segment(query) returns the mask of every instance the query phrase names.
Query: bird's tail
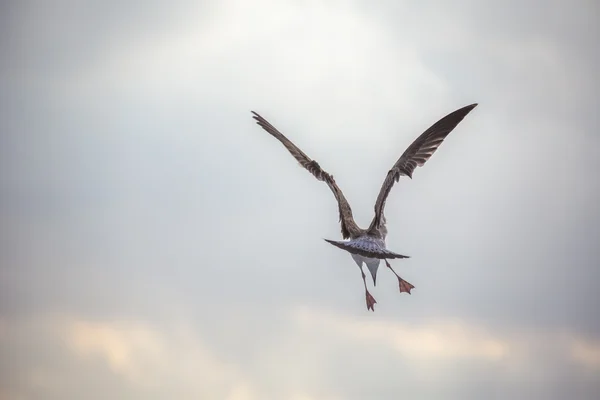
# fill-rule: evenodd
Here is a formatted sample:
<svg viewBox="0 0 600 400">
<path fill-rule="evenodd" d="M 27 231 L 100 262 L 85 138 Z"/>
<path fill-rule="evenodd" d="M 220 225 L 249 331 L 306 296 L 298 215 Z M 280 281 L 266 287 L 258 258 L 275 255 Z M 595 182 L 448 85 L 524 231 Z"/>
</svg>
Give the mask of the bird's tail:
<svg viewBox="0 0 600 400">
<path fill-rule="evenodd" d="M 379 265 L 381 260 L 380 259 L 376 259 L 370 258 L 372 259 L 367 259 L 366 258 L 365 263 L 373 279 L 373 283 L 375 287 L 376 285 L 376 278 Z"/>
</svg>

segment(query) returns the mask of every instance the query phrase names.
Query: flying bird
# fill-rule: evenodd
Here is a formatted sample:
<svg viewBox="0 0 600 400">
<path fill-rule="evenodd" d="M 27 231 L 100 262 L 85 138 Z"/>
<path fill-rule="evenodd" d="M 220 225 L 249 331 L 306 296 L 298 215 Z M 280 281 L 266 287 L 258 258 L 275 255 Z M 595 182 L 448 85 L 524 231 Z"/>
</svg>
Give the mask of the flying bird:
<svg viewBox="0 0 600 400">
<path fill-rule="evenodd" d="M 310 158 L 276 128 L 258 113 L 252 111 L 253 117 L 260 126 L 283 144 L 286 148 L 299 163 L 303 167 L 318 179 L 326 183 L 337 200 L 342 237 L 345 241 L 324 240 L 333 245 L 350 253 L 360 270 L 365 290 L 367 309 L 374 311 L 374 306 L 377 302 L 368 290 L 362 265 L 365 264 L 371 275 L 375 286 L 377 273 L 381 259 L 385 262 L 387 267 L 395 274 L 398 280 L 400 292 L 410 293 L 414 286 L 399 276 L 391 266 L 387 259 L 400 259 L 409 257 L 391 251 L 387 249 L 385 240 L 388 232 L 384 212 L 386 200 L 394 183 L 399 181 L 401 176 L 406 176 L 412 179 L 413 172 L 418 167 L 423 166 L 449 134 L 478 103 L 474 103 L 459 109 L 443 117 L 420 135 L 404 152 L 387 174 L 376 200 L 374 208 L 375 214 L 367 230 L 360 228 L 354 220 L 350 205 L 333 177 L 322 168 L 317 161 Z"/>
</svg>

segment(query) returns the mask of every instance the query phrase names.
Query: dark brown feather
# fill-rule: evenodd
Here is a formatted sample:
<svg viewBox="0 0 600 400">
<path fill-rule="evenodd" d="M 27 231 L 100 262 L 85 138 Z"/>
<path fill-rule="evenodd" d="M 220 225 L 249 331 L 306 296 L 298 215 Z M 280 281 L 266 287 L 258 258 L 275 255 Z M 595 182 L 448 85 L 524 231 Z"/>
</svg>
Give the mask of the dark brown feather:
<svg viewBox="0 0 600 400">
<path fill-rule="evenodd" d="M 398 182 L 402 175 L 407 176 L 412 179 L 412 175 L 417 166 L 422 166 L 427 161 L 438 148 L 447 136 L 464 118 L 477 105 L 476 103 L 464 107 L 447 115 L 434 124 L 423 133 L 409 146 L 387 174 L 375 204 L 375 216 L 369 228 L 369 233 L 374 233 L 379 229 L 386 201 L 390 191 L 395 182 Z"/>
<path fill-rule="evenodd" d="M 317 161 L 311 159 L 279 131 L 270 123 L 256 112 L 252 111 L 253 117 L 261 127 L 274 137 L 279 140 L 299 163 L 302 166 L 320 181 L 325 181 L 333 193 L 338 203 L 339 216 L 341 224 L 341 230 L 343 238 L 355 237 L 361 234 L 362 230 L 358 227 L 354 220 L 351 208 L 348 202 L 332 176 L 322 169 Z"/>
</svg>

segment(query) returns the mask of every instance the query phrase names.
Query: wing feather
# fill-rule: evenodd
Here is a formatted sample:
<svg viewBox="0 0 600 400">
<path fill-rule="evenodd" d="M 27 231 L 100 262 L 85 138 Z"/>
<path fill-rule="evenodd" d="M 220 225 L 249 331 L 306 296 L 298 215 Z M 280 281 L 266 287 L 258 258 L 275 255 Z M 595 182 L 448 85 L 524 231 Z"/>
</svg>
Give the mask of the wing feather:
<svg viewBox="0 0 600 400">
<path fill-rule="evenodd" d="M 447 136 L 464 118 L 469 112 L 477 106 L 477 103 L 463 107 L 445 116 L 430 127 L 417 138 L 405 151 L 388 173 L 381 188 L 374 207 L 375 216 L 369 228 L 370 231 L 379 229 L 381 222 L 386 200 L 394 183 L 399 181 L 400 176 L 407 176 L 412 179 L 413 172 L 418 167 L 423 166 L 428 159 L 433 155 Z"/>
<path fill-rule="evenodd" d="M 262 128 L 282 143 L 291 154 L 298 162 L 303 167 L 319 180 L 326 182 L 336 199 L 338 204 L 339 216 L 341 225 L 342 235 L 345 239 L 359 235 L 361 231 L 354 220 L 351 208 L 343 193 L 331 175 L 321 168 L 317 161 L 311 159 L 291 141 L 263 117 L 252 110 L 253 117 Z"/>
</svg>

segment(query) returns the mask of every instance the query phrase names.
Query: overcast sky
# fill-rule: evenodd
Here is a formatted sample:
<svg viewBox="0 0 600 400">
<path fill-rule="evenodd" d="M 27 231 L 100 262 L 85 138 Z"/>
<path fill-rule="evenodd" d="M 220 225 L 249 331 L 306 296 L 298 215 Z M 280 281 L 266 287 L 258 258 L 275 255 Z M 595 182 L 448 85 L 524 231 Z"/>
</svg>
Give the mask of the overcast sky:
<svg viewBox="0 0 600 400">
<path fill-rule="evenodd" d="M 133 399 L 299 400 L 418 399 L 593 399 L 600 390 L 600 293 L 600 149 L 599 118 L 599 4 L 596 0 L 564 1 L 306 1 L 237 0 L 181 1 L 36 1 L 2 2 L 0 15 L 0 400 Z M 399 293 L 395 276 L 382 268 L 373 295 L 378 301 L 374 314 L 367 310 L 359 271 L 349 255 L 322 240 L 341 238 L 336 203 L 329 189 L 301 168 L 278 142 L 252 122 L 251 109 L 263 115 L 334 176 L 350 202 L 359 226 L 367 226 L 373 215 L 373 204 L 387 171 L 416 136 L 445 114 L 473 102 L 479 102 L 424 167 L 395 185 L 387 202 L 388 248 L 412 258 L 392 262 L 399 274 L 416 286 L 411 296 Z"/>
</svg>

